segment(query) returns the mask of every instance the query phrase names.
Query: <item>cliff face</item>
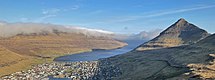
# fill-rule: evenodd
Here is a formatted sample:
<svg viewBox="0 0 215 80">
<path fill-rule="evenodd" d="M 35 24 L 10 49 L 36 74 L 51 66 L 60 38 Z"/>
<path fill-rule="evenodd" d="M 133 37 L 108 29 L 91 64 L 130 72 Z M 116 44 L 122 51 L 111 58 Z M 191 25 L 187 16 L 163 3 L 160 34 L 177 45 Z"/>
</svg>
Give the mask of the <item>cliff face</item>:
<svg viewBox="0 0 215 80">
<path fill-rule="evenodd" d="M 159 48 L 172 47 L 176 46 L 181 45 L 191 44 L 196 42 L 208 36 L 209 35 L 206 30 L 201 29 L 198 27 L 188 22 L 184 19 L 179 19 L 177 22 L 172 25 L 162 32 L 161 31 L 160 35 L 153 39 L 139 46 L 136 50 L 141 50 L 154 49 Z"/>
<path fill-rule="evenodd" d="M 214 71 L 215 69 L 215 55 L 214 57 L 215 51 L 215 47 L 214 43 L 215 39 L 215 34 L 213 34 L 199 41 L 195 39 L 196 42 L 192 44 L 189 45 L 184 45 L 172 47 L 160 48 L 148 50 L 138 51 L 139 50 L 134 50 L 130 52 L 112 57 L 106 59 L 100 60 L 100 68 L 103 69 L 107 69 L 110 71 L 102 71 L 95 77 L 98 77 L 102 79 L 125 80 L 190 80 L 195 79 L 193 80 L 200 79 L 215 79 Z M 160 34 L 162 35 L 150 41 L 154 41 L 157 39 L 162 37 L 167 36 L 171 37 L 177 35 L 177 37 L 180 35 L 173 33 L 169 33 L 169 30 L 172 31 L 171 27 Z M 197 28 L 193 27 L 188 28 L 185 28 L 186 30 L 199 31 L 199 30 L 200 29 L 194 30 Z M 186 40 L 185 41 L 181 42 L 181 44 L 185 44 Z M 195 40 L 192 38 L 190 39 L 192 40 L 187 40 L 188 41 Z M 184 28 L 182 30 L 182 27 L 179 31 L 184 30 Z M 204 30 L 200 30 L 201 31 L 205 32 Z M 171 34 L 173 36 L 168 36 Z M 117 74 L 115 75 L 117 76 L 113 75 L 112 74 Z M 191 37 L 193 36 L 190 34 Z M 201 36 L 200 33 L 199 36 Z"/>
</svg>

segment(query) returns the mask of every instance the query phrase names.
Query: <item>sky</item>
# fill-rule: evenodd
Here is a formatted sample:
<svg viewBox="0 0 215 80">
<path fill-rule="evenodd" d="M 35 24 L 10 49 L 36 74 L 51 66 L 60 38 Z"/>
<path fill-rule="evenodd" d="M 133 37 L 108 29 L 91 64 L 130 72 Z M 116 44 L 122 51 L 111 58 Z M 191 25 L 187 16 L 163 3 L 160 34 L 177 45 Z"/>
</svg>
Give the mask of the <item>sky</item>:
<svg viewBox="0 0 215 80">
<path fill-rule="evenodd" d="M 96 29 L 100 29 L 110 31 L 117 33 L 127 34 L 138 33 L 142 31 L 150 31 L 158 29 L 164 29 L 168 27 L 175 22 L 180 18 L 184 18 L 188 21 L 206 30 L 211 33 L 215 33 L 215 0 L 0 0 L 0 21 L 6 21 L 11 23 L 18 22 L 48 23 L 64 25 L 68 25 L 77 26 Z"/>
</svg>

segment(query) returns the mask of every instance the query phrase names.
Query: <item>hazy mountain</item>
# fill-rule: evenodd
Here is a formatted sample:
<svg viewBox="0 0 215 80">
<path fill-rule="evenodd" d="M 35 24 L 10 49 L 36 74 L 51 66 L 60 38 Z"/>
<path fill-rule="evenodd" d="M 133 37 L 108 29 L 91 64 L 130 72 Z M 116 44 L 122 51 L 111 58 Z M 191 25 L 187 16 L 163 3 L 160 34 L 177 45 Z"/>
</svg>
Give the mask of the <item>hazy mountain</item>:
<svg viewBox="0 0 215 80">
<path fill-rule="evenodd" d="M 161 31 L 160 35 L 149 41 L 141 45 L 137 48 L 137 50 L 141 50 L 157 48 L 167 47 L 171 47 L 181 45 L 191 44 L 196 42 L 208 36 L 209 34 L 208 32 L 196 26 L 195 25 L 188 22 L 184 19 L 180 18 L 182 19 L 180 19 L 172 25 L 162 32 Z"/>
<path fill-rule="evenodd" d="M 114 34 L 114 38 L 118 40 L 126 41 L 127 40 L 141 40 L 146 41 L 156 37 L 157 35 L 158 37 L 158 35 L 161 30 L 162 29 L 154 29 L 156 30 L 147 31 L 143 31 L 137 34 Z"/>
<path fill-rule="evenodd" d="M 131 39 L 136 39 L 145 40 L 149 40 L 156 37 L 157 36 L 158 36 L 161 30 L 162 29 L 158 29 L 150 31 L 146 32 L 148 31 L 143 31 L 135 35 L 131 36 Z"/>
</svg>

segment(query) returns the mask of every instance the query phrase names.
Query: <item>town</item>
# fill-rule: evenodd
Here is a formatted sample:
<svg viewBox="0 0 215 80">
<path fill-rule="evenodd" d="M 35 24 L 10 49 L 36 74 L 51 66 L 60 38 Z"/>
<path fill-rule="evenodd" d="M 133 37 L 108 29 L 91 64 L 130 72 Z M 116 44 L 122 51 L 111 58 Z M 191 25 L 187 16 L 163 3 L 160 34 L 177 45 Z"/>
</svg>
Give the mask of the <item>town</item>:
<svg viewBox="0 0 215 80">
<path fill-rule="evenodd" d="M 34 66 L 30 69 L 26 71 L 22 71 L 18 72 L 2 77 L 3 80 L 47 80 L 51 77 L 56 78 L 68 78 L 74 80 L 83 80 L 92 78 L 98 71 L 98 61 L 81 61 L 79 62 L 60 62 L 46 63 Z"/>
</svg>

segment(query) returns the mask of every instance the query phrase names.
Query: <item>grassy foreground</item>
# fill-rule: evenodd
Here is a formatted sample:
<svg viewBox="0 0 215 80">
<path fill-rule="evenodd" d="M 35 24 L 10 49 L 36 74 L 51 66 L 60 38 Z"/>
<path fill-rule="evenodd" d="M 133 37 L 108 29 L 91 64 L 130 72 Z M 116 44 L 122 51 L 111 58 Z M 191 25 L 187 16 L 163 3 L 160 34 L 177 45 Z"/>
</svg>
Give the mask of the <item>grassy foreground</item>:
<svg viewBox="0 0 215 80">
<path fill-rule="evenodd" d="M 53 62 L 54 58 L 61 56 L 68 55 L 70 54 L 61 53 L 50 51 L 43 51 L 46 53 L 54 53 L 54 56 L 53 57 L 45 58 L 39 58 L 27 56 L 23 56 L 15 54 L 9 53 L 8 51 L 7 55 L 3 55 L 8 57 L 1 57 L 0 61 L 1 59 L 0 63 L 2 64 L 5 62 L 2 60 L 11 60 L 6 62 L 9 62 L 4 64 L 8 64 L 6 65 L 2 65 L 2 67 L 0 67 L 0 77 L 16 72 L 21 71 L 27 70 L 29 69 L 34 65 L 45 63 L 48 63 Z M 91 50 L 84 49 L 82 50 L 80 50 L 72 52 L 71 54 L 74 54 L 84 52 L 90 51 Z"/>
</svg>

